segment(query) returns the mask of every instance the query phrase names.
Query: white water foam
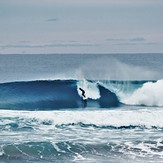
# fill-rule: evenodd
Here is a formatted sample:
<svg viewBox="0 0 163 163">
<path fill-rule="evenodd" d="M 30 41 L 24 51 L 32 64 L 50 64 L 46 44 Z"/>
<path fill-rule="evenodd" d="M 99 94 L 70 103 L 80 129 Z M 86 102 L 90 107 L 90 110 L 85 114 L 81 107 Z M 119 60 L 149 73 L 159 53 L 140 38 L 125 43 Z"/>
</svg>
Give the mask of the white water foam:
<svg viewBox="0 0 163 163">
<path fill-rule="evenodd" d="M 8 143 L 13 144 L 20 144 L 26 142 L 50 142 L 58 153 L 66 155 L 67 152 L 73 154 L 73 161 L 78 162 L 84 161 L 85 162 L 99 162 L 96 160 L 96 156 L 105 156 L 105 154 L 109 154 L 109 150 L 111 149 L 112 154 L 115 154 L 112 159 L 117 158 L 117 153 L 122 153 L 124 157 L 128 159 L 132 159 L 131 163 L 132 162 L 140 162 L 136 161 L 137 157 L 142 158 L 149 158 L 155 157 L 159 161 L 155 160 L 153 162 L 162 162 L 158 159 L 163 159 L 162 144 L 162 133 L 163 123 L 162 119 L 163 115 L 163 108 L 151 108 L 146 109 L 130 110 L 95 110 L 67 111 L 24 111 L 4 110 L 0 110 L 0 117 L 1 121 L 8 119 L 13 120 L 13 123 L 17 123 L 20 128 L 23 127 L 30 126 L 35 130 L 25 130 L 21 131 L 7 130 L 5 129 L 1 134 L 0 141 L 4 144 Z M 102 126 L 113 126 L 117 127 L 130 126 L 139 126 L 143 128 L 143 130 L 139 128 L 134 129 L 122 129 L 118 130 L 114 129 L 109 130 Z M 82 126 L 78 125 L 73 126 L 78 123 L 89 124 L 95 124 L 83 128 Z M 75 151 L 73 149 L 77 143 L 77 148 L 80 147 L 84 150 L 81 153 L 79 150 Z M 0 156 L 4 154 L 3 150 L 3 146 L 0 146 Z M 94 152 L 92 157 L 89 149 L 92 148 Z M 65 149 L 63 146 L 57 143 L 64 142 Z M 45 156 L 39 153 L 39 159 Z M 94 128 L 94 125 L 103 127 L 101 128 Z M 25 151 L 20 151 L 23 155 L 26 154 Z M 110 160 L 110 155 L 106 155 L 108 160 L 108 157 Z M 100 151 L 100 147 L 105 150 Z M 71 146 L 69 142 L 73 142 Z M 89 158 L 86 157 L 90 154 Z M 141 162 L 145 162 L 142 159 Z M 19 150 L 19 147 L 16 148 Z M 106 160 L 106 157 L 103 158 Z"/>
<path fill-rule="evenodd" d="M 9 118 L 17 118 L 17 117 L 29 120 L 35 119 L 42 124 L 42 122 L 51 122 L 52 126 L 53 128 L 54 126 L 53 125 L 57 125 L 79 123 L 90 124 L 94 124 L 98 126 L 116 126 L 114 127 L 128 126 L 132 125 L 133 126 L 145 126 L 146 128 L 150 128 L 153 126 L 160 128 L 163 128 L 163 119 L 162 121 L 163 113 L 163 108 L 155 109 L 156 108 L 151 108 L 149 109 L 128 110 L 96 110 L 68 111 L 16 111 L 0 110 L 0 118 L 4 118 L 2 117 Z M 35 126 L 35 122 L 33 122 L 34 124 Z"/>
<path fill-rule="evenodd" d="M 80 80 L 82 81 L 78 81 L 77 86 L 78 94 L 82 97 L 83 97 L 82 94 L 81 90 L 78 88 L 82 88 L 85 92 L 85 97 L 86 95 L 85 99 L 89 99 L 87 98 L 93 99 L 95 100 L 100 98 L 100 93 L 97 83 L 95 83 L 89 82 L 85 80 Z"/>
<path fill-rule="evenodd" d="M 116 94 L 116 95 L 119 99 L 119 101 L 125 104 L 130 105 L 136 105 L 155 106 L 163 106 L 163 79 L 161 80 L 156 81 L 158 82 L 148 82 L 144 83 L 140 88 L 140 86 L 136 86 L 136 88 L 133 83 L 127 82 L 122 84 L 118 84 L 118 83 L 113 84 L 108 81 L 104 82 L 100 81 L 99 84 L 100 84 L 112 92 Z"/>
<path fill-rule="evenodd" d="M 154 83 L 152 82 L 148 82 L 144 84 L 143 85 L 142 87 L 133 92 L 130 96 L 126 98 L 127 97 L 122 98 L 121 101 L 126 104 L 133 105 L 137 105 L 154 106 L 163 106 L 163 80 L 158 80 L 158 81 Z"/>
</svg>

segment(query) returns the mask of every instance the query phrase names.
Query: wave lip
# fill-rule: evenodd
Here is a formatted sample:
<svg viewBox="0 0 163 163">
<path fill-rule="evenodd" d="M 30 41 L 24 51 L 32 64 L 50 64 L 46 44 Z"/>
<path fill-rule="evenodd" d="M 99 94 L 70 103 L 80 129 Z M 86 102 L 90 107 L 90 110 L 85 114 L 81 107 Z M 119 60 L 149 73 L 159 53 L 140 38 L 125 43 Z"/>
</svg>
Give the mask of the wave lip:
<svg viewBox="0 0 163 163">
<path fill-rule="evenodd" d="M 131 92 L 130 96 L 122 97 L 121 101 L 126 104 L 133 105 L 151 106 L 156 106 L 160 107 L 163 106 L 163 80 L 159 80 L 155 82 L 148 82 L 144 83 L 141 87 L 137 89 L 132 93 Z"/>
</svg>

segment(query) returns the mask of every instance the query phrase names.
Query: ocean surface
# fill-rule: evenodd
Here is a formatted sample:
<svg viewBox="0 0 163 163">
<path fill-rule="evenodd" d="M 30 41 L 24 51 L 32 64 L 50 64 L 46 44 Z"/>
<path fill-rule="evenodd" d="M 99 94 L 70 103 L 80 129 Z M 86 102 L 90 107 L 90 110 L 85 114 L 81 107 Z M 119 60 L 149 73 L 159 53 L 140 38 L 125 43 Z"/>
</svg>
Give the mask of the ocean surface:
<svg viewBox="0 0 163 163">
<path fill-rule="evenodd" d="M 96 162 L 101 163 L 162 163 L 163 161 L 163 60 L 163 54 L 46 54 L 42 55 L 36 54 L 27 54 L 19 55 L 17 54 L 7 55 L 0 54 L 0 163 L 16 163 L 45 162 L 68 163 L 72 162 L 81 163 L 92 163 Z"/>
</svg>

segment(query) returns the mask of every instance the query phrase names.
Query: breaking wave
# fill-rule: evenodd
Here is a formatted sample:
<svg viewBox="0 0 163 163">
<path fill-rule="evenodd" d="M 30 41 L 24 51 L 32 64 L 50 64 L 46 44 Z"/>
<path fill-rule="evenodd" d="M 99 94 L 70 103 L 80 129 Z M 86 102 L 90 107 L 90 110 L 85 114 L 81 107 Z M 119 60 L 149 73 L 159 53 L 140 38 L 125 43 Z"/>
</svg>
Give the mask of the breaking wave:
<svg viewBox="0 0 163 163">
<path fill-rule="evenodd" d="M 36 110 L 54 110 L 72 108 L 70 109 L 77 108 L 89 107 L 106 108 L 117 107 L 122 104 L 130 105 L 155 106 L 163 106 L 163 80 L 153 81 L 100 81 L 74 80 L 56 80 L 52 81 L 34 81 L 22 82 L 0 83 L 0 109 Z M 84 90 L 84 98 L 83 93 L 80 89 Z"/>
<path fill-rule="evenodd" d="M 143 106 L 163 106 L 163 80 L 159 80 L 157 81 L 125 81 L 121 82 L 117 81 L 113 82 L 107 81 L 103 82 L 103 81 L 99 83 L 109 90 L 114 93 L 115 93 L 121 103 L 128 105 Z"/>
</svg>

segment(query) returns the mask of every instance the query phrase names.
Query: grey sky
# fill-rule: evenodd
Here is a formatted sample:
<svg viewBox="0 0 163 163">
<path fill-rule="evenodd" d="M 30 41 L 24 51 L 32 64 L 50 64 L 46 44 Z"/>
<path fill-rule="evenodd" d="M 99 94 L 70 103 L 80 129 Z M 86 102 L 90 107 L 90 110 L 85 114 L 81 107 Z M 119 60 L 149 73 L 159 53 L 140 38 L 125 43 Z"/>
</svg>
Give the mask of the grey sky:
<svg viewBox="0 0 163 163">
<path fill-rule="evenodd" d="M 131 52 L 135 53 L 148 52 L 163 52 L 163 0 L 27 0 L 0 0 L 0 53 L 120 53 Z"/>
</svg>

